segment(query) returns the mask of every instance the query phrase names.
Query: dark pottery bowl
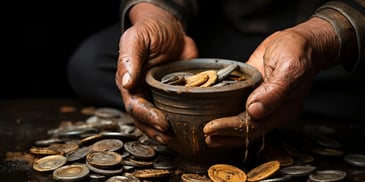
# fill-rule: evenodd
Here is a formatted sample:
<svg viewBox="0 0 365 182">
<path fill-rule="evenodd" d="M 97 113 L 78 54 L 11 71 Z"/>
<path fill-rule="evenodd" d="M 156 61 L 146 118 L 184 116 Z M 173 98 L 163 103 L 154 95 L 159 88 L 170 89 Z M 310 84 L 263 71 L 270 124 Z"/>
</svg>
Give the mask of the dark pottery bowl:
<svg viewBox="0 0 365 182">
<path fill-rule="evenodd" d="M 262 81 L 262 77 L 259 71 L 252 66 L 245 63 L 231 60 L 207 58 L 196 58 L 198 59 L 185 60 L 173 62 L 152 68 L 146 73 L 146 83 L 151 87 L 153 101 L 156 107 L 164 112 L 171 126 L 171 128 L 178 142 L 168 146 L 179 154 L 178 167 L 188 171 L 195 172 L 205 171 L 211 165 L 215 163 L 222 162 L 229 163 L 233 160 L 239 160 L 234 154 L 237 149 L 213 148 L 208 148 L 205 143 L 204 139 L 203 128 L 206 123 L 216 118 L 236 115 L 244 111 L 247 97 L 258 84 Z M 223 68 L 230 64 L 237 64 L 240 72 L 244 73 L 247 80 L 228 85 L 216 87 L 189 87 L 174 85 L 164 84 L 160 82 L 161 78 L 166 74 L 185 71 L 196 72 L 203 70 L 218 70 Z M 243 158 L 244 154 L 244 150 L 240 149 L 238 157 Z"/>
</svg>

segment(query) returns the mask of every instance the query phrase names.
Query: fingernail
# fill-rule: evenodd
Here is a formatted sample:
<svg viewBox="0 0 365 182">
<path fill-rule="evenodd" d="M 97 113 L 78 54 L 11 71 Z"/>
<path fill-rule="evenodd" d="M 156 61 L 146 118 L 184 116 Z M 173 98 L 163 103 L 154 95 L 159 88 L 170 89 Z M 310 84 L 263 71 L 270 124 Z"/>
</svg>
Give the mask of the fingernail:
<svg viewBox="0 0 365 182">
<path fill-rule="evenodd" d="M 154 129 L 155 128 L 160 131 L 163 132 L 164 131 L 160 126 L 156 125 L 154 125 Z"/>
<path fill-rule="evenodd" d="M 128 72 L 124 74 L 122 79 L 122 83 L 123 87 L 127 86 L 129 83 L 131 78 L 129 73 Z"/>
<path fill-rule="evenodd" d="M 265 109 L 263 104 L 260 102 L 253 102 L 255 103 L 251 103 L 248 108 L 248 111 L 251 116 L 258 119 L 259 118 L 263 117 L 265 113 Z"/>
<path fill-rule="evenodd" d="M 156 136 L 155 139 L 156 140 L 160 143 L 165 144 L 165 143 L 161 136 Z"/>
</svg>

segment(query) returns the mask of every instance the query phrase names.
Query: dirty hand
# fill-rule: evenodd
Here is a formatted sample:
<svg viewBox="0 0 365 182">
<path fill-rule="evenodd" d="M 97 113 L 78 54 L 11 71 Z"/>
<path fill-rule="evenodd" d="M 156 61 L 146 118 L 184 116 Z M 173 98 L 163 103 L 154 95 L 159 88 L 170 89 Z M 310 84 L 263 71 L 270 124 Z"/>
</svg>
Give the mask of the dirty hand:
<svg viewBox="0 0 365 182">
<path fill-rule="evenodd" d="M 154 107 L 152 103 L 148 100 L 148 95 L 146 85 L 144 81 L 144 72 L 151 67 L 168 61 L 193 58 L 197 56 L 197 50 L 194 41 L 185 35 L 184 30 L 180 22 L 175 19 L 175 17 L 158 7 L 148 3 L 139 3 L 130 9 L 129 16 L 132 26 L 125 31 L 121 37 L 119 45 L 119 53 L 117 70 L 115 78 L 118 87 L 121 93 L 126 111 L 134 117 L 136 126 L 138 127 L 148 135 L 153 138 L 165 143 L 169 140 L 168 136 L 163 134 L 169 129 L 169 125 L 161 111 Z"/>
<path fill-rule="evenodd" d="M 292 28 L 277 32 L 265 39 L 257 48 L 250 57 L 247 63 L 257 68 L 261 73 L 263 77 L 263 81 L 249 96 L 246 103 L 246 112 L 240 114 L 236 116 L 215 119 L 206 124 L 203 130 L 206 137 L 205 141 L 209 147 L 232 147 L 243 146 L 245 143 L 245 136 L 248 136 L 250 140 L 254 140 L 271 130 L 285 123 L 292 121 L 298 117 L 301 112 L 304 98 L 309 91 L 315 75 L 322 69 L 326 67 L 336 54 L 338 43 L 335 39 L 335 33 L 329 23 L 317 18 L 313 18 Z M 248 135 L 247 135 L 246 116 L 249 120 Z"/>
</svg>

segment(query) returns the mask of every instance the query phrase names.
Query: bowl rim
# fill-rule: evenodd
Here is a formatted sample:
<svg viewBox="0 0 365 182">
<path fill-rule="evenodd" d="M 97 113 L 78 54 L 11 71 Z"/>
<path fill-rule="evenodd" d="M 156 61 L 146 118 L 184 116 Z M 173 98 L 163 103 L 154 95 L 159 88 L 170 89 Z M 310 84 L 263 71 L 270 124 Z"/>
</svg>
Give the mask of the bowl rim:
<svg viewBox="0 0 365 182">
<path fill-rule="evenodd" d="M 233 60 L 217 58 L 193 58 L 195 59 L 180 60 L 168 63 L 153 67 L 146 72 L 145 81 L 150 87 L 168 92 L 173 92 L 181 94 L 182 93 L 210 93 L 225 92 L 229 92 L 243 89 L 249 87 L 256 87 L 262 80 L 262 76 L 260 72 L 254 67 L 244 62 Z M 190 87 L 175 85 L 164 84 L 157 80 L 154 76 L 154 74 L 162 70 L 165 70 L 169 68 L 176 67 L 181 67 L 188 62 L 192 62 L 196 64 L 205 64 L 210 63 L 214 64 L 218 63 L 223 65 L 232 64 L 237 64 L 241 69 L 245 69 L 246 74 L 250 75 L 250 79 L 232 84 L 227 85 L 218 87 Z"/>
</svg>

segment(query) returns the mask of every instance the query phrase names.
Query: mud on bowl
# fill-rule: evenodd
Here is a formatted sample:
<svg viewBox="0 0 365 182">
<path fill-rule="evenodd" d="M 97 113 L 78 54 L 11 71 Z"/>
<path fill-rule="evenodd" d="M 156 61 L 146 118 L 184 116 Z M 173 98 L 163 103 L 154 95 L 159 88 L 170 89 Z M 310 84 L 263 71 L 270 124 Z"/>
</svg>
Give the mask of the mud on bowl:
<svg viewBox="0 0 365 182">
<path fill-rule="evenodd" d="M 238 158 L 235 157 L 236 149 L 212 148 L 208 148 L 204 141 L 203 127 L 209 121 L 216 118 L 236 115 L 244 111 L 246 99 L 251 91 L 261 82 L 262 78 L 260 72 L 252 66 L 245 63 L 232 60 L 207 58 L 198 58 L 194 59 L 177 61 L 154 67 L 146 72 L 146 82 L 150 87 L 154 104 L 157 108 L 163 111 L 170 123 L 171 128 L 178 142 L 167 145 L 172 149 L 178 153 L 177 163 L 178 167 L 186 171 L 197 172 L 205 171 L 210 165 L 220 162 L 230 163 Z M 212 87 L 189 87 L 177 85 L 173 85 L 161 83 L 161 78 L 169 73 L 180 72 L 198 72 L 204 70 L 219 70 L 231 64 L 236 64 L 239 71 L 245 75 L 246 80 L 224 86 Z M 243 152 L 240 148 L 241 152 L 239 157 L 243 157 Z"/>
</svg>

